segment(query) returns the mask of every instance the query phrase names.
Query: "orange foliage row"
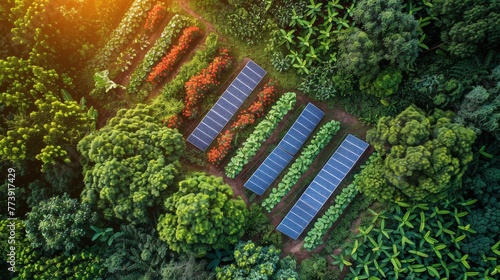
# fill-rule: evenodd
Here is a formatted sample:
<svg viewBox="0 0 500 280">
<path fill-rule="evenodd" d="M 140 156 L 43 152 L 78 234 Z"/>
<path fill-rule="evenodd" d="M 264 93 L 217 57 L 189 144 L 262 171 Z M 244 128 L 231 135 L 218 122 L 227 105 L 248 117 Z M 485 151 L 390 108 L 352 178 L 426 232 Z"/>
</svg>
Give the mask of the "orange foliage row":
<svg viewBox="0 0 500 280">
<path fill-rule="evenodd" d="M 155 83 L 159 82 L 163 78 L 167 76 L 169 72 L 173 70 L 174 65 L 179 61 L 183 54 L 185 54 L 191 47 L 193 42 L 203 34 L 199 27 L 192 26 L 184 29 L 182 34 L 179 39 L 178 44 L 173 47 L 152 70 L 148 76 L 147 81 L 151 83 Z"/>
<path fill-rule="evenodd" d="M 158 4 L 156 4 L 148 13 L 144 27 L 147 31 L 152 32 L 157 25 L 163 20 L 166 14 L 166 11 L 164 7 Z"/>
</svg>

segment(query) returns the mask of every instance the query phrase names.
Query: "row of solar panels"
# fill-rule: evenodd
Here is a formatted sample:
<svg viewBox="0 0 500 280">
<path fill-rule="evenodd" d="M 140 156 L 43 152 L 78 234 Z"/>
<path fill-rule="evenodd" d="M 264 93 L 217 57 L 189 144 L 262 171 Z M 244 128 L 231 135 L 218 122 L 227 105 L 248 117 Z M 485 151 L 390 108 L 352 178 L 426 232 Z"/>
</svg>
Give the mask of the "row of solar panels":
<svg viewBox="0 0 500 280">
<path fill-rule="evenodd" d="M 254 62 L 250 60 L 241 71 L 207 114 L 190 135 L 188 136 L 187 141 L 201 150 L 205 151 L 226 125 L 247 98 L 259 83 L 265 75 L 266 71 Z"/>
<path fill-rule="evenodd" d="M 370 145 L 354 136 L 349 134 L 344 140 L 328 161 L 314 179 L 289 212 L 278 226 L 277 229 L 281 232 L 294 239 L 297 239 L 315 216 L 356 163 Z"/>
<path fill-rule="evenodd" d="M 247 181 L 244 186 L 259 195 L 262 195 L 289 163 L 293 158 L 293 156 L 297 153 L 324 116 L 324 112 L 311 103 L 309 103 L 276 147 Z"/>
</svg>

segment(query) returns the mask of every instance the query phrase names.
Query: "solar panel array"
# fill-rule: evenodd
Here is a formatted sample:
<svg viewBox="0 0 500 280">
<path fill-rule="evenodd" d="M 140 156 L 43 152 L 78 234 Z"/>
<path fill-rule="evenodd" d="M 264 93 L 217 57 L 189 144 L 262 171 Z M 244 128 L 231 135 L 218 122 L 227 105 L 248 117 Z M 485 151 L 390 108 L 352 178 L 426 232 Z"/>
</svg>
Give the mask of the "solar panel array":
<svg viewBox="0 0 500 280">
<path fill-rule="evenodd" d="M 262 195 L 288 164 L 292 160 L 293 156 L 288 153 L 277 146 L 268 157 L 264 161 L 245 184 L 244 186 L 259 195 Z"/>
<path fill-rule="evenodd" d="M 277 146 L 293 155 L 295 155 L 323 117 L 325 113 L 310 102 L 306 107 L 283 138 Z"/>
<path fill-rule="evenodd" d="M 288 164 L 304 143 L 320 121 L 325 113 L 311 103 L 309 103 L 277 146 L 247 181 L 244 186 L 259 195 L 262 195 Z"/>
<path fill-rule="evenodd" d="M 354 136 L 349 134 L 322 169 L 317 175 L 296 203 L 278 226 L 277 229 L 281 232 L 296 240 L 315 216 L 337 187 L 356 163 L 367 148 L 368 144 Z"/>
<path fill-rule="evenodd" d="M 189 136 L 187 141 L 203 151 L 205 151 L 240 107 L 246 99 L 259 83 L 265 75 L 266 71 L 254 62 L 250 60 L 241 71 L 203 119 Z"/>
</svg>

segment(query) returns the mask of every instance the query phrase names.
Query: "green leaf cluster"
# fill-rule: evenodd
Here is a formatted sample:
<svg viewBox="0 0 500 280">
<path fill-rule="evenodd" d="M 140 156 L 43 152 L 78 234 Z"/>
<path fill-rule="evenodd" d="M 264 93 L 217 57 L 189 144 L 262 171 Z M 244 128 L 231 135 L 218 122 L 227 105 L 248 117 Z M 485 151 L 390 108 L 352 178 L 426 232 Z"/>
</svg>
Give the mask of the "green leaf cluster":
<svg viewBox="0 0 500 280">
<path fill-rule="evenodd" d="M 216 279 L 222 280 L 243 279 L 297 279 L 298 275 L 296 271 L 296 262 L 289 255 L 283 259 L 281 261 L 279 257 L 281 251 L 273 246 L 257 246 L 251 241 L 241 242 L 235 247 L 234 255 L 235 263 L 227 266 L 219 267 L 216 270 Z"/>
<path fill-rule="evenodd" d="M 314 135 L 311 141 L 302 151 L 299 157 L 292 164 L 277 187 L 272 189 L 272 191 L 266 199 L 262 202 L 262 206 L 270 213 L 273 209 L 298 181 L 303 174 L 310 168 L 315 158 L 330 141 L 340 128 L 340 123 L 334 120 L 333 120 L 320 127 L 319 131 Z"/>
<path fill-rule="evenodd" d="M 465 200 L 460 197 L 460 200 L 452 201 L 443 200 L 434 206 L 422 203 L 413 206 L 403 203 L 393 206 L 390 211 L 384 211 L 377 213 L 372 210 L 373 218 L 371 226 L 360 228 L 358 239 L 343 251 L 341 255 L 345 265 L 350 267 L 350 272 L 347 277 L 351 279 L 366 277 L 373 277 L 391 279 L 398 279 L 412 276 L 419 279 L 453 278 L 460 279 L 481 275 L 483 277 L 491 276 L 496 263 L 496 258 L 491 258 L 488 265 L 481 267 L 475 267 L 470 264 L 468 256 L 461 251 L 461 246 L 475 231 L 470 224 L 466 224 L 469 213 L 474 200 Z M 491 250 L 488 255 L 493 255 Z"/>
<path fill-rule="evenodd" d="M 252 133 L 248 137 L 241 147 L 236 152 L 236 153 L 225 168 L 226 176 L 233 178 L 239 174 L 243 168 L 256 153 L 260 148 L 262 144 L 274 131 L 277 125 L 290 110 L 295 106 L 296 100 L 296 94 L 293 92 L 289 92 L 282 95 L 280 98 L 266 115 L 262 121 L 257 125 Z"/>
<path fill-rule="evenodd" d="M 233 199 L 233 192 L 230 186 L 224 183 L 221 177 L 208 176 L 200 173 L 180 182 L 178 191 L 165 200 L 166 213 L 161 215 L 158 220 L 157 228 L 161 240 L 165 241 L 171 249 L 177 252 L 184 252 L 199 257 L 203 256 L 213 249 L 222 249 L 236 243 L 243 234 L 248 213 L 245 203 L 240 197 Z"/>
<path fill-rule="evenodd" d="M 109 121 L 108 125 L 82 139 L 78 145 L 78 149 L 82 155 L 82 162 L 84 166 L 84 177 L 85 187 L 81 195 L 82 201 L 90 204 L 104 212 L 105 219 L 110 220 L 116 219 L 133 223 L 146 223 L 149 217 L 148 210 L 161 204 L 167 192 L 174 183 L 176 177 L 181 171 L 179 159 L 183 154 L 185 145 L 183 137 L 175 130 L 162 126 L 150 116 L 152 110 L 143 105 L 139 105 L 136 109 L 121 110 Z"/>
<path fill-rule="evenodd" d="M 414 106 L 410 106 L 396 117 L 382 117 L 375 128 L 367 132 L 367 139 L 380 154 L 380 159 L 373 161 L 370 168 L 365 168 L 360 174 L 359 190 L 380 200 L 387 198 L 391 200 L 416 201 L 433 201 L 443 198 L 458 185 L 467 164 L 472 161 L 472 154 L 471 147 L 476 137 L 472 130 L 452 121 L 453 113 L 437 110 L 429 117 L 422 111 Z M 376 192 L 385 185 L 386 189 L 382 197 Z"/>
<path fill-rule="evenodd" d="M 138 92 L 146 77 L 152 69 L 155 64 L 166 54 L 174 40 L 180 36 L 181 30 L 190 25 L 196 24 L 190 18 L 180 15 L 175 15 L 161 33 L 160 37 L 156 40 L 154 45 L 150 48 L 143 59 L 134 70 L 130 77 L 129 83 L 127 86 L 127 94 L 134 94 Z"/>
<path fill-rule="evenodd" d="M 139 29 L 142 25 L 147 16 L 148 12 L 156 1 L 150 0 L 134 0 L 127 11 L 123 16 L 121 21 L 117 27 L 109 36 L 105 44 L 97 53 L 89 64 L 92 69 L 102 70 L 108 68 L 112 58 L 126 46 L 135 36 Z"/>
<path fill-rule="evenodd" d="M 93 213 L 88 205 L 79 203 L 77 199 L 72 199 L 65 193 L 62 197 L 53 197 L 47 200 L 42 201 L 31 209 L 26 220 L 26 230 L 27 236 L 33 248 L 42 247 L 46 251 L 52 252 L 55 251 L 63 251 L 68 252 L 73 251 L 78 248 L 80 240 L 88 234 L 87 228 L 89 223 L 96 222 L 97 216 Z"/>
</svg>

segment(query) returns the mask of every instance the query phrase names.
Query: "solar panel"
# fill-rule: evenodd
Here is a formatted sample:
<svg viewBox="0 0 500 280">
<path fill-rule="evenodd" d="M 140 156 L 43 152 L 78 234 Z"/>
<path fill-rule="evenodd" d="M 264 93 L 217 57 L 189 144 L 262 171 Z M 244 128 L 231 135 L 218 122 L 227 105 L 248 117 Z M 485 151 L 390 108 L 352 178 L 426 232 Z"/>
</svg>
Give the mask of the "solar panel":
<svg viewBox="0 0 500 280">
<path fill-rule="evenodd" d="M 311 132 L 313 131 L 324 115 L 324 112 L 317 108 L 311 103 L 309 103 L 295 122 L 274 150 L 259 167 L 244 185 L 246 187 L 259 195 L 262 195 L 283 170 L 307 139 Z M 285 162 L 273 161 L 274 155 L 279 155 L 283 158 L 289 159 Z M 268 167 L 273 169 L 272 173 L 266 170 Z M 273 176 L 263 176 L 269 173 Z"/>
<path fill-rule="evenodd" d="M 261 196 L 288 164 L 292 160 L 293 156 L 288 153 L 277 146 L 268 157 L 264 161 L 244 185 L 247 188 L 251 190 Z"/>
<path fill-rule="evenodd" d="M 344 140 L 328 161 L 314 179 L 296 203 L 278 226 L 277 229 L 281 232 L 294 239 L 297 239 L 331 195 L 362 155 L 368 147 L 368 143 L 361 140 L 354 136 L 349 134 Z"/>
<path fill-rule="evenodd" d="M 321 120 L 325 113 L 311 103 L 309 103 L 280 142 L 277 146 L 294 155 L 298 152 L 300 148 Z"/>
<path fill-rule="evenodd" d="M 265 75 L 266 71 L 254 62 L 250 60 L 236 77 L 194 130 L 188 137 L 186 140 L 201 150 L 205 151 L 240 107 L 246 99 L 259 83 Z"/>
</svg>

